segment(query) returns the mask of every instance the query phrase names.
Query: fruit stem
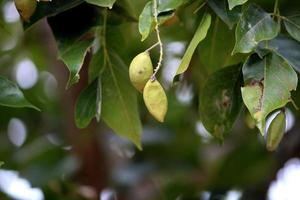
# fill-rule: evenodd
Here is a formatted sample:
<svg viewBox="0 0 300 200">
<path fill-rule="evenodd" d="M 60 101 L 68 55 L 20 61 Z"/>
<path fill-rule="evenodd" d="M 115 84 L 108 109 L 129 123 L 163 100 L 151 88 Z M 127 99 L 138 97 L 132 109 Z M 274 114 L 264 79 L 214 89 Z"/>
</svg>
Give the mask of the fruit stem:
<svg viewBox="0 0 300 200">
<path fill-rule="evenodd" d="M 279 0 L 275 0 L 274 9 L 273 14 L 276 15 L 278 10 L 278 8 Z M 274 17 L 274 16 L 273 15 L 273 17 Z"/>
<path fill-rule="evenodd" d="M 144 51 L 147 52 L 148 52 L 154 48 L 159 45 L 159 42 L 156 43 Z"/>
<path fill-rule="evenodd" d="M 159 60 L 155 69 L 154 68 L 154 72 L 150 79 L 150 80 L 154 81 L 156 79 L 155 77 L 157 73 L 161 67 L 163 59 L 163 44 L 161 40 L 159 29 L 158 16 L 158 11 L 157 6 L 158 8 L 157 1 L 158 0 L 153 0 L 153 10 L 155 25 L 155 29 L 157 37 L 158 43 L 160 47 L 160 55 Z"/>
</svg>

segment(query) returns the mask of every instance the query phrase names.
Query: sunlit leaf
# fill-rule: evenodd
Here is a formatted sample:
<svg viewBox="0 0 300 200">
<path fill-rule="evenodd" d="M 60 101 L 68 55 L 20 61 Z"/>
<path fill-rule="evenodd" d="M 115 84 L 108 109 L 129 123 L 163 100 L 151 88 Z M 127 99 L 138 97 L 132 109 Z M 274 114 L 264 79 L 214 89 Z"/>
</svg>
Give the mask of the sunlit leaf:
<svg viewBox="0 0 300 200">
<path fill-rule="evenodd" d="M 249 0 L 228 0 L 229 8 L 231 10 L 235 7 L 239 5 L 242 5 L 248 1 Z"/>
<path fill-rule="evenodd" d="M 198 45 L 206 36 L 211 24 L 211 16 L 209 13 L 205 13 L 197 29 L 195 34 L 186 51 L 183 57 L 180 65 L 177 70 L 176 75 L 178 75 L 183 73 L 187 70 L 193 55 L 195 50 Z"/>
<path fill-rule="evenodd" d="M 200 94 L 200 116 L 204 126 L 213 136 L 220 140 L 223 140 L 224 136 L 231 130 L 233 125 L 237 118 L 242 106 L 242 101 L 240 89 L 242 83 L 241 68 L 240 66 L 231 66 L 220 70 L 210 76 Z"/>
<path fill-rule="evenodd" d="M 259 128 L 260 132 L 264 135 L 265 131 L 265 126 L 266 118 L 271 112 L 284 106 L 290 101 L 291 95 L 291 91 L 296 90 L 298 80 L 296 72 L 293 69 L 285 60 L 273 53 L 265 56 L 265 58 L 261 59 L 255 54 L 249 58 L 243 67 L 243 72 L 245 84 L 244 87 L 241 88 L 243 100 L 249 111 L 252 116 L 256 122 L 256 126 Z"/>
<path fill-rule="evenodd" d="M 37 110 L 39 110 L 39 109 L 26 100 L 22 92 L 18 87 L 18 86 L 9 80 L 4 77 L 0 76 L 0 104 L 1 106 L 14 107 L 18 108 L 25 107 L 33 108 Z"/>
<path fill-rule="evenodd" d="M 232 54 L 239 53 L 249 53 L 255 49 L 259 42 L 272 39 L 277 36 L 278 32 L 279 32 L 280 28 L 279 24 L 274 21 L 271 16 L 258 6 L 254 4 L 250 4 L 243 13 L 241 18 L 237 26 L 235 35 L 236 39 L 236 43 Z"/>
</svg>

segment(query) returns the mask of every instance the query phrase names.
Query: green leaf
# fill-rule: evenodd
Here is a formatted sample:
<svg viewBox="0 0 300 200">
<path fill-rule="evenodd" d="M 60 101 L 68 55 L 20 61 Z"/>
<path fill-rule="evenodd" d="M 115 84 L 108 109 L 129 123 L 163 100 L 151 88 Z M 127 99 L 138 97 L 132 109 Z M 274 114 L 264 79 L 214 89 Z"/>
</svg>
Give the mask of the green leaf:
<svg viewBox="0 0 300 200">
<path fill-rule="evenodd" d="M 289 18 L 285 17 L 283 18 L 285 27 L 287 31 L 293 38 L 299 42 L 300 42 L 300 17 L 299 15 L 296 17 L 291 17 Z"/>
<path fill-rule="evenodd" d="M 89 68 L 89 73 L 88 71 L 89 77 L 89 82 L 91 82 L 95 80 L 101 74 L 105 68 L 106 64 L 106 61 L 104 56 L 104 52 L 103 48 L 100 48 L 93 56 L 90 63 Z"/>
<path fill-rule="evenodd" d="M 87 52 L 93 43 L 93 39 L 88 39 L 90 40 L 77 41 L 73 41 L 69 43 L 65 43 L 60 46 L 58 54 L 59 59 L 60 59 L 65 63 L 68 68 L 70 72 L 69 81 L 68 79 L 67 88 L 68 88 L 79 81 L 79 73 L 84 61 L 85 56 Z"/>
<path fill-rule="evenodd" d="M 88 3 L 102 7 L 107 7 L 111 9 L 112 8 L 114 3 L 117 1 L 115 0 L 84 0 Z"/>
<path fill-rule="evenodd" d="M 231 10 L 235 7 L 239 5 L 242 5 L 248 1 L 249 0 L 228 0 L 229 8 Z"/>
<path fill-rule="evenodd" d="M 206 36 L 211 24 L 211 16 L 209 13 L 205 13 L 197 29 L 195 34 L 186 51 L 183 57 L 180 65 L 178 68 L 175 76 L 183 73 L 186 71 L 189 65 L 195 50 L 198 45 Z"/>
<path fill-rule="evenodd" d="M 128 74 L 128 70 L 124 63 L 117 55 L 112 53 L 110 56 L 110 61 L 107 66 L 102 76 L 102 85 L 103 89 L 102 98 L 102 118 L 108 126 L 112 128 L 115 132 L 121 136 L 125 137 L 132 141 L 140 150 L 141 148 L 141 135 L 142 129 L 141 122 L 139 116 L 137 104 L 136 92 L 130 82 Z"/>
<path fill-rule="evenodd" d="M 245 86 L 241 88 L 243 100 L 251 115 L 256 122 L 256 126 L 259 128 L 260 132 L 264 135 L 265 131 L 265 124 L 266 118 L 271 112 L 284 106 L 290 101 L 291 95 L 291 91 L 296 89 L 298 80 L 296 72 L 293 69 L 285 60 L 273 53 L 267 55 L 261 60 L 257 55 L 253 55 L 248 59 L 243 67 L 243 71 Z"/>
<path fill-rule="evenodd" d="M 271 51 L 275 53 L 284 59 L 295 69 L 299 72 L 300 72 L 300 53 L 299 55 L 300 49 L 300 43 L 294 40 L 289 37 L 282 35 L 278 35 L 275 39 L 265 42 L 260 43 L 258 51 L 260 53 L 259 51 L 263 51 L 266 50 Z"/>
<path fill-rule="evenodd" d="M 142 36 L 141 42 L 142 41 L 144 41 L 154 29 L 155 25 L 155 22 L 152 11 L 153 7 L 152 1 L 149 1 L 145 6 L 142 12 L 139 17 L 139 31 Z M 158 16 L 158 20 L 159 24 L 163 24 L 163 23 L 174 15 L 174 12 L 169 12 L 171 13 L 164 13 L 164 15 L 162 15 Z"/>
<path fill-rule="evenodd" d="M 70 73 L 69 79 L 67 84 L 67 88 L 68 88 L 79 81 L 79 73 L 83 64 L 86 54 L 89 49 L 93 43 L 94 39 L 94 27 L 100 23 L 100 15 L 96 7 L 89 4 L 81 4 L 81 5 L 60 14 L 54 17 L 48 18 L 48 22 L 52 30 L 58 45 L 58 56 L 66 65 Z M 83 15 L 82 13 L 87 13 Z"/>
<path fill-rule="evenodd" d="M 231 55 L 232 50 L 234 46 L 235 41 L 234 36 L 234 30 L 230 30 L 224 23 L 217 18 L 212 25 L 204 41 L 200 43 L 199 48 L 199 55 L 202 68 L 203 66 L 209 75 L 210 74 L 226 66 L 234 65 L 244 61 L 246 56 L 243 54 L 239 54 Z M 201 73 L 203 69 L 200 69 Z"/>
<path fill-rule="evenodd" d="M 152 3 L 150 0 L 145 6 L 140 16 L 139 17 L 139 31 L 142 36 L 141 42 L 142 41 L 144 41 L 148 36 L 153 28 L 154 24 L 153 26 L 154 22 L 152 12 Z"/>
<path fill-rule="evenodd" d="M 101 110 L 101 98 L 97 98 L 97 97 L 101 97 L 101 92 L 102 94 L 101 87 L 101 82 L 99 77 L 99 80 L 97 79 L 93 81 L 90 85 L 81 92 L 77 100 L 75 108 L 75 121 L 78 128 L 84 128 L 88 126 L 92 119 L 93 119 L 96 115 L 98 120 L 100 118 Z"/>
<path fill-rule="evenodd" d="M 266 40 L 270 40 L 277 36 L 279 32 L 280 28 L 279 24 L 274 21 L 273 20 L 270 15 L 263 10 L 255 4 L 250 4 L 243 13 L 241 18 L 237 25 L 235 34 L 236 38 L 236 43 L 232 53 L 233 54 L 240 52 L 241 53 L 249 53 L 255 49 L 259 42 Z"/>
<path fill-rule="evenodd" d="M 158 13 L 166 12 L 171 11 L 176 9 L 182 5 L 187 3 L 192 0 L 158 0 Z"/>
<path fill-rule="evenodd" d="M 210 76 L 207 81 L 200 95 L 200 116 L 204 126 L 213 136 L 222 141 L 224 137 L 231 129 L 238 116 L 242 106 L 242 101 L 240 89 L 242 83 L 241 68 L 238 66 L 231 66 L 220 70 Z"/>
<path fill-rule="evenodd" d="M 222 20 L 222 21 L 226 23 L 231 30 L 233 27 L 238 21 L 240 17 L 241 13 L 241 8 L 236 8 L 233 10 L 232 11 L 228 10 L 227 4 L 227 0 L 211 0 L 207 1 L 208 4 L 214 11 Z"/>
<path fill-rule="evenodd" d="M 286 126 L 286 119 L 285 112 L 281 111 L 275 116 L 275 117 L 272 121 L 268 129 L 267 136 L 267 148 L 269 151 L 273 151 L 276 150 L 282 139 L 284 135 Z"/>
<path fill-rule="evenodd" d="M 12 82 L 4 77 L 0 76 L 0 105 L 9 107 L 13 107 L 17 108 L 26 107 L 32 108 L 38 110 L 40 110 L 39 109 L 26 100 L 21 90 L 19 89 L 17 85 Z"/>
<path fill-rule="evenodd" d="M 38 21 L 45 17 L 53 16 L 60 13 L 77 6 L 85 1 L 83 0 L 71 0 L 73 1 L 67 0 L 55 0 L 57 1 L 52 1 L 50 2 L 46 1 L 42 1 L 38 2 L 36 10 L 33 16 L 31 17 L 29 22 L 25 22 L 24 24 L 24 28 L 27 29 L 28 28 Z"/>
<path fill-rule="evenodd" d="M 4 163 L 3 161 L 0 161 L 0 167 L 5 164 Z"/>
</svg>

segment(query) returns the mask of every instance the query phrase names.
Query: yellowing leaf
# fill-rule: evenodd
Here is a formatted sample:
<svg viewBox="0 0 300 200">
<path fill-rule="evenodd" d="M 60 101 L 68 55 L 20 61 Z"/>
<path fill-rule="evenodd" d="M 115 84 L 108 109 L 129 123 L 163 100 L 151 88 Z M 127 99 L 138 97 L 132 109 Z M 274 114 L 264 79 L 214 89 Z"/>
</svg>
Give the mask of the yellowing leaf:
<svg viewBox="0 0 300 200">
<path fill-rule="evenodd" d="M 264 135 L 265 131 L 265 124 L 266 118 L 271 112 L 275 110 L 283 107 L 290 101 L 291 95 L 291 91 L 296 90 L 298 80 L 296 72 L 293 69 L 285 60 L 273 53 L 267 55 L 262 61 L 258 56 L 254 55 L 249 58 L 245 64 L 243 68 L 243 72 L 245 84 L 241 89 L 243 100 L 251 115 L 256 122 L 256 126 L 259 128 L 260 132 Z"/>
</svg>

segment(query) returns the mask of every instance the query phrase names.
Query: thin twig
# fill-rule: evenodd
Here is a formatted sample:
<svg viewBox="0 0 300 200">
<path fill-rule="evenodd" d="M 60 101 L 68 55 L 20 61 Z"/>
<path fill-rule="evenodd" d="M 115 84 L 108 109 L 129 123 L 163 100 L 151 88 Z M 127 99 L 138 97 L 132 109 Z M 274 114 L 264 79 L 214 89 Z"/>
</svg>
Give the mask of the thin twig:
<svg viewBox="0 0 300 200">
<path fill-rule="evenodd" d="M 152 76 L 151 75 L 151 79 L 153 82 L 156 78 L 156 75 L 159 70 L 161 67 L 163 59 L 163 45 L 160 37 L 159 26 L 158 17 L 157 0 L 153 0 L 153 10 L 155 25 L 155 29 L 157 37 L 158 42 L 160 47 L 160 55 L 159 60 L 157 64 L 157 66 L 154 70 L 154 72 Z"/>
<path fill-rule="evenodd" d="M 206 2 L 206 1 L 202 3 L 201 3 L 199 7 L 197 8 L 196 9 L 193 13 L 194 14 L 196 14 L 199 10 L 205 6 Z"/>
<path fill-rule="evenodd" d="M 296 110 L 299 110 L 299 108 L 296 104 L 293 99 L 290 99 L 290 100 L 292 104 Z"/>
</svg>

